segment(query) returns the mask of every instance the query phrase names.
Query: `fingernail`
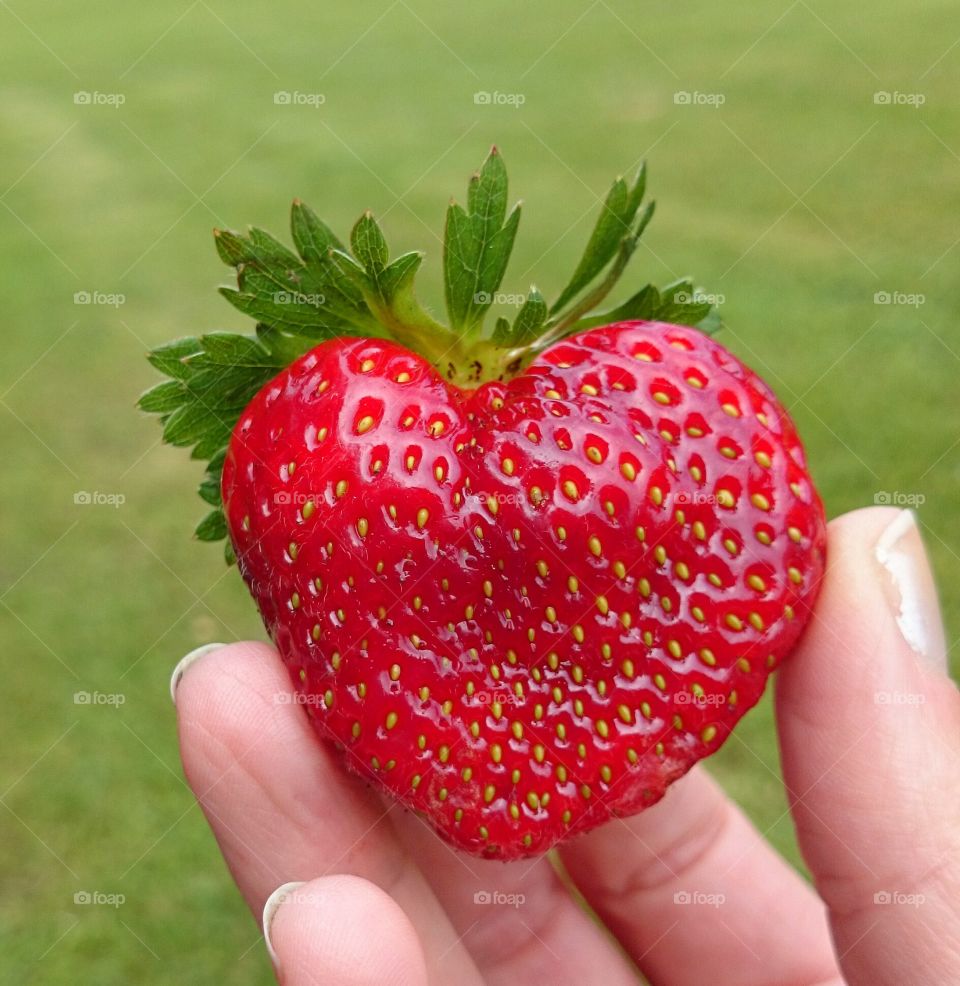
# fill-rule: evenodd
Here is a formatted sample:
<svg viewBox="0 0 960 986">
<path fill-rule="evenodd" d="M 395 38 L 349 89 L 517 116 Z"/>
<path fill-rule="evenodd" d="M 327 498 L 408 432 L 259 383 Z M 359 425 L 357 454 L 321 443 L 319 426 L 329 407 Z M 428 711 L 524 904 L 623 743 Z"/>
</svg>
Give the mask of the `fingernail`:
<svg viewBox="0 0 960 986">
<path fill-rule="evenodd" d="M 190 665 L 205 655 L 226 645 L 218 642 L 204 645 L 193 650 L 183 657 L 174 668 L 170 681 L 170 692 L 172 701 L 176 705 L 176 692 L 185 671 Z"/>
<path fill-rule="evenodd" d="M 265 943 L 269 954 L 274 966 L 278 966 L 278 959 L 272 944 L 270 934 L 271 926 L 278 908 L 298 889 L 304 885 L 304 881 L 286 883 L 277 888 L 267 899 L 264 905 L 262 917 L 262 926 Z"/>
<path fill-rule="evenodd" d="M 902 510 L 878 537 L 874 550 L 875 556 L 890 577 L 885 588 L 900 633 L 907 644 L 924 662 L 940 671 L 946 671 L 946 649 L 936 588 L 915 516 L 911 510 Z"/>
</svg>

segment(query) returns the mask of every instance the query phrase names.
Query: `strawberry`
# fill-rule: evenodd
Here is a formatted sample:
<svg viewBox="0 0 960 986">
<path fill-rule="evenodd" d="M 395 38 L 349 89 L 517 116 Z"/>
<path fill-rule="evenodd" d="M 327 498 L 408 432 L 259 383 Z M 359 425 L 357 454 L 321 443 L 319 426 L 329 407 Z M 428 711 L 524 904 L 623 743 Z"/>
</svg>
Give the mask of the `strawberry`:
<svg viewBox="0 0 960 986">
<path fill-rule="evenodd" d="M 552 308 L 532 288 L 512 325 L 502 318 L 490 335 L 480 328 L 506 264 L 519 213 L 506 217 L 506 172 L 495 150 L 471 184 L 467 210 L 450 206 L 445 263 L 451 330 L 435 322 L 415 303 L 410 286 L 420 255 L 406 254 L 391 263 L 378 226 L 368 213 L 354 227 L 350 253 L 300 202 L 294 205 L 293 230 L 299 257 L 265 234 L 217 234 L 221 255 L 238 270 L 239 289 L 227 297 L 261 320 L 256 338 L 214 335 L 163 346 L 151 358 L 174 379 L 145 394 L 143 404 L 165 418 L 165 437 L 211 459 L 201 493 L 216 508 L 197 530 L 207 540 L 227 533 L 241 570 L 314 727 L 341 750 L 348 768 L 380 784 L 462 850 L 507 859 L 544 852 L 563 838 L 657 802 L 672 781 L 719 748 L 803 630 L 824 566 L 825 521 L 794 426 L 766 384 L 702 330 L 714 324 L 687 282 L 660 293 L 649 285 L 616 310 L 589 315 L 623 268 L 652 211 L 637 218 L 645 177 L 615 183 L 581 264 Z M 610 265 L 599 286 L 576 299 Z"/>
</svg>

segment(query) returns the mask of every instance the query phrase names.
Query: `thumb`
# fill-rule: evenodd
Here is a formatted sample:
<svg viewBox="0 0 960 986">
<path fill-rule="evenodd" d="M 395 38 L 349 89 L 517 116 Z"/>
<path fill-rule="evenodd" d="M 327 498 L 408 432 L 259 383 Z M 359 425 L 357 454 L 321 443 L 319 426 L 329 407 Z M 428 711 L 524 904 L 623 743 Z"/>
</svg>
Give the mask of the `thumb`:
<svg viewBox="0 0 960 986">
<path fill-rule="evenodd" d="M 267 898 L 263 913 L 263 931 L 266 944 L 282 986 L 379 986 L 385 982 L 401 986 L 427 986 L 427 974 L 421 946 L 413 926 L 395 901 L 376 885 L 362 878 L 346 875 L 332 875 L 304 883 L 285 884 Z"/>
<path fill-rule="evenodd" d="M 946 671 L 946 650 L 934 584 L 915 519 L 910 511 L 867 509 L 843 516 L 830 525 L 827 574 L 810 626 L 791 660 L 784 666 L 776 691 L 784 774 L 801 849 L 828 909 L 840 965 L 852 986 L 960 983 L 960 942 L 956 933 L 960 891 L 960 698 Z"/>
</svg>

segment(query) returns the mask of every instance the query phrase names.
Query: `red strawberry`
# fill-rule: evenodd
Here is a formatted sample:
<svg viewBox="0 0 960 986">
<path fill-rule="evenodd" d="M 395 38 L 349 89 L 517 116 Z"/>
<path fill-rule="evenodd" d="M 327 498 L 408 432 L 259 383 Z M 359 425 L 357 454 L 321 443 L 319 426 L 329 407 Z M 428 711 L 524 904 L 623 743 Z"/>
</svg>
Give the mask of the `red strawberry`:
<svg viewBox="0 0 960 986">
<path fill-rule="evenodd" d="M 670 782 L 717 748 L 762 692 L 766 678 L 796 640 L 821 577 L 825 526 L 793 426 L 767 388 L 727 351 L 695 330 L 661 323 L 627 322 L 585 332 L 555 345 L 510 384 L 488 383 L 471 392 L 448 386 L 423 359 L 389 342 L 351 339 L 320 344 L 267 385 L 248 406 L 235 429 L 223 473 L 223 498 L 240 568 L 320 734 L 338 740 L 349 768 L 379 781 L 462 849 L 509 858 L 545 850 L 567 835 L 654 803 Z"/>
<path fill-rule="evenodd" d="M 638 314 L 699 322 L 709 306 L 649 286 L 608 315 L 585 317 L 624 266 L 651 212 L 634 224 L 644 182 L 615 184 L 580 267 L 551 310 L 533 288 L 516 320 L 483 335 L 482 318 L 503 272 L 518 213 L 505 220 L 507 178 L 494 154 L 471 186 L 468 211 L 448 214 L 447 302 L 455 332 L 436 324 L 413 300 L 410 282 L 420 256 L 407 253 L 388 265 L 386 244 L 369 214 L 354 227 L 351 256 L 316 217 L 295 203 L 293 230 L 300 258 L 264 233 L 217 234 L 221 255 L 238 269 L 240 290 L 227 296 L 262 321 L 256 338 L 217 335 L 181 341 L 152 354 L 154 363 L 174 378 L 145 395 L 142 406 L 165 415 L 165 437 L 211 459 L 201 494 L 216 507 L 197 532 L 210 540 L 228 531 L 244 577 L 318 734 L 335 741 L 350 769 L 383 785 L 461 849 L 507 859 L 544 851 L 565 837 L 657 802 L 669 784 L 722 744 L 803 629 L 824 567 L 825 521 L 794 427 L 768 388 L 730 353 L 696 328 L 632 317 Z M 585 299 L 563 309 L 612 260 L 611 272 Z M 224 427 L 236 421 L 226 452 Z"/>
</svg>

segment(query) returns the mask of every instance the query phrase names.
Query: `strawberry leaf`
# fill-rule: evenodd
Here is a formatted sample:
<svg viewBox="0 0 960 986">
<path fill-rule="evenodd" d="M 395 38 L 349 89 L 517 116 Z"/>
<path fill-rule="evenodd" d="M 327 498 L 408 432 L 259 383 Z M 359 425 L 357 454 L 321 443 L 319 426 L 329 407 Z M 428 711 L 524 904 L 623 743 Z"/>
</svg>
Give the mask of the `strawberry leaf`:
<svg viewBox="0 0 960 986">
<path fill-rule="evenodd" d="M 322 265 L 326 263 L 329 251 L 333 249 L 343 249 L 343 245 L 326 224 L 307 206 L 299 200 L 295 200 L 291 210 L 291 232 L 296 248 L 306 264 Z"/>
<path fill-rule="evenodd" d="M 695 326 L 706 335 L 713 335 L 722 330 L 724 324 L 717 307 L 711 307 L 710 311 L 699 321 L 695 323 Z"/>
<path fill-rule="evenodd" d="M 389 254 L 385 238 L 379 225 L 368 210 L 361 217 L 355 225 L 351 233 L 351 244 L 354 255 L 359 263 L 367 272 L 370 277 L 376 278 L 387 265 Z"/>
<path fill-rule="evenodd" d="M 665 286 L 661 291 L 661 304 L 656 317 L 662 321 L 674 321 L 680 324 L 695 324 L 709 313 L 711 306 L 708 302 L 697 301 L 697 295 L 692 281 L 688 279 L 682 279 Z"/>
<path fill-rule="evenodd" d="M 227 450 L 225 446 L 213 454 L 207 466 L 205 476 L 198 488 L 198 493 L 204 501 L 214 507 L 222 507 L 220 481 Z"/>
<path fill-rule="evenodd" d="M 158 384 L 142 395 L 138 403 L 141 410 L 151 413 L 166 414 L 176 410 L 183 402 L 185 394 L 184 388 L 176 379 Z"/>
<path fill-rule="evenodd" d="M 578 320 L 570 326 L 570 332 L 578 332 L 606 324 L 637 319 L 670 322 L 698 327 L 709 316 L 712 310 L 710 303 L 693 300 L 698 297 L 689 281 L 678 281 L 659 290 L 650 284 L 619 306 Z"/>
<path fill-rule="evenodd" d="M 194 533 L 197 539 L 203 541 L 216 541 L 225 538 L 227 533 L 225 516 L 221 506 L 206 515 L 196 528 Z"/>
<path fill-rule="evenodd" d="M 190 358 L 192 366 L 211 365 L 219 365 L 235 368 L 243 367 L 276 368 L 277 362 L 265 348 L 255 338 L 224 333 L 215 333 L 202 336 L 203 351 Z"/>
<path fill-rule="evenodd" d="M 509 345 L 512 338 L 513 329 L 509 320 L 503 317 L 497 317 L 492 335 L 492 341 L 496 346 L 505 348 Z"/>
<path fill-rule="evenodd" d="M 450 327 L 441 324 L 417 300 L 413 286 L 424 256 L 413 250 L 392 260 L 383 231 L 369 210 L 353 225 L 348 248 L 306 204 L 294 199 L 289 218 L 294 251 L 258 227 L 243 233 L 215 229 L 215 244 L 220 259 L 236 271 L 236 286 L 221 287 L 221 293 L 237 309 L 257 320 L 255 335 L 216 333 L 174 340 L 148 353 L 149 362 L 167 378 L 142 395 L 138 407 L 159 417 L 165 442 L 190 448 L 192 458 L 208 462 L 198 493 L 213 509 L 197 527 L 197 538 L 214 541 L 224 536 L 225 525 L 220 504 L 220 481 L 225 452 L 234 426 L 253 396 L 275 375 L 321 341 L 343 336 L 389 337 L 428 358 L 452 382 L 471 387 L 491 378 L 508 378 L 549 345 L 574 332 L 613 321 L 652 319 L 695 325 L 708 334 L 722 326 L 716 310 L 701 300 L 688 279 L 659 289 L 649 284 L 612 310 L 596 311 L 623 273 L 653 213 L 653 202 L 641 209 L 646 187 L 645 164 L 631 182 L 619 177 L 612 183 L 579 264 L 553 306 L 532 286 L 513 322 L 500 316 L 489 333 L 482 326 L 503 279 L 521 218 L 519 203 L 508 213 L 508 178 L 503 160 L 495 146 L 468 185 L 466 208 L 452 202 L 447 211 L 443 254 L 444 292 Z M 229 562 L 234 559 L 229 544 L 224 554 Z"/>
<path fill-rule="evenodd" d="M 188 337 L 172 341 L 157 348 L 150 352 L 147 357 L 149 362 L 162 373 L 175 379 L 182 380 L 188 373 L 183 362 L 185 358 L 199 351 L 201 347 L 199 340 L 192 337 Z"/>
<path fill-rule="evenodd" d="M 244 237 L 228 231 L 215 231 L 215 240 L 221 260 L 237 269 L 237 288 L 220 288 L 223 296 L 242 312 L 273 327 L 298 335 L 309 335 L 317 341 L 339 335 L 382 335 L 383 331 L 370 312 L 359 293 L 330 260 L 329 251 L 340 243 L 304 206 L 294 203 L 290 224 L 295 230 L 303 256 L 299 257 L 265 232 L 254 228 Z"/>
<path fill-rule="evenodd" d="M 547 319 L 548 313 L 547 305 L 543 297 L 534 285 L 532 287 L 512 326 L 512 336 L 515 344 L 526 344 L 536 339 Z"/>
<path fill-rule="evenodd" d="M 312 339 L 294 339 L 266 326 L 258 326 L 257 337 L 218 333 L 178 341 L 159 348 L 149 355 L 150 362 L 174 378 L 149 390 L 140 398 L 139 405 L 142 410 L 162 415 L 164 441 L 170 444 L 192 448 L 192 457 L 208 461 L 205 477 L 199 488 L 201 498 L 216 509 L 203 520 L 195 533 L 200 540 L 218 540 L 226 534 L 220 507 L 220 477 L 226 449 L 234 425 L 253 396 L 289 362 L 313 346 Z M 214 519 L 220 512 L 221 522 Z"/>
<path fill-rule="evenodd" d="M 207 475 L 198 487 L 198 493 L 203 500 L 212 506 L 219 506 L 221 497 L 220 484 L 216 477 Z"/>
<path fill-rule="evenodd" d="M 519 203 L 506 217 L 508 188 L 507 172 L 501 156 L 494 146 L 481 169 L 471 179 L 468 186 L 467 209 L 454 202 L 448 206 L 443 255 L 446 305 L 451 326 L 460 334 L 478 329 L 503 278 L 513 246 L 520 217 Z"/>
<path fill-rule="evenodd" d="M 392 336 L 415 350 L 427 351 L 438 345 L 437 339 L 452 338 L 451 331 L 435 320 L 418 302 L 414 293 L 414 279 L 424 256 L 416 252 L 405 253 L 390 263 L 387 245 L 381 229 L 371 213 L 367 212 L 356 223 L 351 234 L 351 244 L 354 256 L 335 248 L 330 255 L 343 274 L 360 292 L 366 305 L 383 328 Z"/>
<path fill-rule="evenodd" d="M 646 165 L 644 162 L 631 186 L 619 176 L 611 186 L 585 251 L 571 279 L 551 308 L 552 314 L 560 311 L 607 266 L 616 254 L 624 237 L 630 237 L 634 219 L 645 192 L 646 184 Z M 642 228 L 633 237 L 634 242 L 638 239 Z"/>
</svg>

